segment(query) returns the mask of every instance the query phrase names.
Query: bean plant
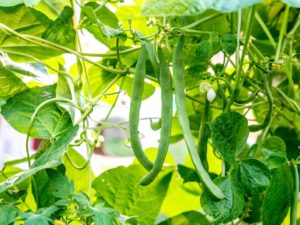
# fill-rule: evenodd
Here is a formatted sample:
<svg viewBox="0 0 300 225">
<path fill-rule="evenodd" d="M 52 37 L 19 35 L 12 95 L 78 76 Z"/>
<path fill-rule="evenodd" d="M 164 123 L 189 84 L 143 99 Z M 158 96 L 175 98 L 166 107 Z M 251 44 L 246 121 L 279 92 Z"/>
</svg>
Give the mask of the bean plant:
<svg viewBox="0 0 300 225">
<path fill-rule="evenodd" d="M 0 111 L 4 119 L 17 131 L 26 135 L 26 145 L 18 151 L 26 153 L 26 157 L 5 162 L 0 174 L 0 224 L 53 225 L 116 225 L 120 224 L 161 225 L 258 224 L 268 225 L 297 224 L 299 187 L 298 165 L 300 161 L 300 91 L 300 0 L 294 0 L 165 0 L 135 0 L 131 1 L 113 0 L 94 1 L 90 0 L 0 0 Z M 125 131 L 128 136 L 124 143 L 136 158 L 130 166 L 121 166 L 108 170 L 97 176 L 92 172 L 91 161 L 95 149 L 103 145 L 102 132 L 109 127 L 117 127 Z M 160 93 L 160 100 L 150 107 L 161 108 L 160 118 L 141 118 L 141 108 L 150 106 L 141 103 L 155 93 Z M 159 132 L 159 141 L 152 143 L 152 148 L 143 149 L 143 135 L 140 128 L 140 119 L 146 119 L 153 133 Z M 125 122 L 110 122 L 111 114 L 120 99 L 129 109 L 129 114 Z M 36 153 L 30 155 L 30 141 L 34 137 L 42 140 Z M 94 108 L 105 103 L 109 106 L 109 111 L 101 110 L 101 115 L 93 115 Z M 92 40 L 96 43 L 92 52 L 86 52 L 84 44 Z M 87 151 L 83 156 L 79 148 Z"/>
</svg>

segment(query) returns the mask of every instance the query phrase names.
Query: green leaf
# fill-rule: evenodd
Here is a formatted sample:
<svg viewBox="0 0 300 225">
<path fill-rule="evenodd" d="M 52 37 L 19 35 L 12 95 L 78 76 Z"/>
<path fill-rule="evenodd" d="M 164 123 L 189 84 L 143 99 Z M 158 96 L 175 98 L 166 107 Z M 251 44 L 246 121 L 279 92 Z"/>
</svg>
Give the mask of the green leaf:
<svg viewBox="0 0 300 225">
<path fill-rule="evenodd" d="M 291 199 L 293 188 L 293 179 L 290 170 L 286 164 L 281 167 L 277 168 L 272 171 L 272 178 L 271 185 L 268 190 L 264 203 L 262 213 L 262 220 L 264 225 L 268 225 L 281 224 L 288 212 L 291 203 Z"/>
<path fill-rule="evenodd" d="M 50 99 L 55 98 L 55 84 L 50 86 L 38 87 L 32 88 L 20 93 L 9 99 L 2 109 L 2 113 L 4 117 L 10 124 L 13 128 L 22 133 L 28 134 L 27 133 L 30 123 L 31 118 L 34 112 L 41 103 Z M 64 134 L 72 126 L 72 122 L 70 116 L 67 111 L 59 109 L 54 103 L 50 103 L 45 106 L 39 111 L 31 129 L 30 136 L 40 138 L 47 139 L 56 138 Z"/>
<path fill-rule="evenodd" d="M 68 133 L 60 138 L 43 153 L 33 164 L 31 168 L 25 171 L 23 171 L 12 176 L 0 183 L 0 193 L 1 193 L 7 190 L 16 185 L 21 183 L 33 175 L 42 170 L 55 167 L 61 164 L 62 157 L 67 148 L 67 147 L 72 140 L 73 140 L 76 135 L 79 128 L 78 126 L 75 126 L 70 129 Z"/>
<path fill-rule="evenodd" d="M 0 207 L 0 224 L 3 225 L 9 225 L 13 223 L 18 215 L 18 209 L 13 205 L 3 205 L 1 206 Z"/>
<path fill-rule="evenodd" d="M 253 196 L 258 194 L 264 191 L 270 186 L 271 180 L 271 173 L 266 165 L 259 161 L 255 159 L 247 159 L 240 161 L 238 165 L 238 177 L 246 192 Z"/>
<path fill-rule="evenodd" d="M 21 4 L 25 1 L 23 0 L 8 0 L 10 1 L 4 0 L 0 0 L 0 6 L 3 7 L 9 7 Z"/>
<path fill-rule="evenodd" d="M 56 19 L 58 15 L 60 15 L 63 10 L 65 6 L 67 6 L 71 7 L 70 1 L 54 0 L 49 1 L 47 0 L 41 0 L 38 4 L 33 7 L 46 15 L 51 19 Z"/>
<path fill-rule="evenodd" d="M 0 183 L 0 193 L 1 193 L 11 188 L 16 185 L 20 184 L 21 183 L 34 174 L 44 169 L 48 168 L 52 168 L 57 166 L 61 163 L 57 161 L 49 161 L 49 162 L 40 166 L 35 167 L 25 171 L 23 171 L 14 175 L 10 177 L 4 181 Z"/>
<path fill-rule="evenodd" d="M 264 159 L 268 167 L 271 169 L 277 168 L 282 166 L 287 161 L 286 148 L 285 142 L 279 137 L 275 136 L 274 136 L 267 138 L 263 143 L 262 147 L 262 151 L 264 155 Z"/>
<path fill-rule="evenodd" d="M 95 38 L 105 45 L 110 48 L 115 46 L 115 39 L 110 39 L 114 37 L 118 37 L 123 40 L 126 40 L 126 35 L 123 31 L 119 29 L 119 23 L 118 19 L 114 13 L 105 6 L 100 7 L 97 3 L 90 2 L 85 5 L 82 10 L 85 13 L 82 15 L 83 27 L 87 29 L 90 33 L 94 35 Z M 97 12 L 94 11 L 98 8 Z"/>
<path fill-rule="evenodd" d="M 48 219 L 49 221 L 48 217 L 42 215 L 36 214 L 32 214 L 32 215 L 28 217 L 24 224 L 25 225 L 49 225 Z"/>
<path fill-rule="evenodd" d="M 209 215 L 213 217 L 216 224 L 228 222 L 236 218 L 243 212 L 244 206 L 244 191 L 242 185 L 236 180 L 230 176 L 225 177 L 220 177 L 214 180 L 214 182 L 223 192 L 226 198 L 219 200 L 213 197 L 208 190 L 205 190 L 201 198 L 201 204 L 205 212 Z"/>
<path fill-rule="evenodd" d="M 188 211 L 181 214 L 168 219 L 158 224 L 159 225 L 211 225 L 211 224 L 204 215 L 198 212 L 194 211 Z"/>
<path fill-rule="evenodd" d="M 234 34 L 223 34 L 221 37 L 220 42 L 222 49 L 223 47 L 224 52 L 228 54 L 229 55 L 231 55 L 235 53 L 237 46 L 237 36 Z"/>
<path fill-rule="evenodd" d="M 189 182 L 199 182 L 199 183 L 201 182 L 199 176 L 195 170 L 190 168 L 183 165 L 180 165 L 179 163 L 178 168 L 178 172 L 183 179 L 184 181 L 184 183 Z"/>
<path fill-rule="evenodd" d="M 14 73 L 7 69 L 6 68 L 0 67 L 0 87 L 1 85 L 0 93 L 0 97 L 5 98 L 10 97 L 14 95 L 27 89 L 28 87 L 23 83 L 21 79 L 17 77 Z"/>
<path fill-rule="evenodd" d="M 58 74 L 58 80 L 56 88 L 56 97 L 60 98 L 64 98 L 72 100 L 73 97 L 70 88 L 73 87 L 69 85 L 69 81 L 65 74 L 59 73 Z M 69 114 L 73 123 L 74 123 L 75 111 L 73 106 L 68 103 L 58 103 L 59 106 L 66 110 Z M 61 65 L 59 65 L 59 69 L 60 71 L 64 71 L 65 70 L 63 66 Z"/>
<path fill-rule="evenodd" d="M 139 224 L 144 225 L 153 224 L 160 210 L 161 205 L 166 194 L 172 173 L 166 169 L 162 175 L 160 175 L 157 180 L 150 185 L 145 187 L 138 185 L 140 179 L 144 176 L 146 171 L 139 165 L 133 165 L 128 167 L 119 167 L 106 171 L 94 180 L 93 187 L 96 191 L 98 198 L 102 199 L 110 206 L 114 208 L 124 215 L 133 216 L 138 216 Z"/>
<path fill-rule="evenodd" d="M 207 40 L 202 40 L 195 48 L 195 54 L 201 62 L 202 61 L 209 61 L 212 56 L 214 55 L 214 50 L 211 41 Z"/>
<path fill-rule="evenodd" d="M 189 0 L 185 1 L 177 0 L 145 0 L 142 10 L 142 14 L 145 16 L 189 16 L 198 15 L 208 9 L 213 9 L 224 13 L 233 12 L 246 7 L 262 2 L 261 0 L 251 0 L 247 1 L 231 0 L 229 3 L 228 0 Z"/>
<path fill-rule="evenodd" d="M 283 0 L 283 2 L 293 7 L 295 7 L 300 8 L 300 2 L 297 0 Z"/>
<path fill-rule="evenodd" d="M 83 192 L 87 193 L 90 188 L 89 181 L 90 183 L 90 165 L 86 166 L 87 167 L 81 170 L 78 170 L 72 166 L 68 160 L 66 160 L 66 156 L 64 156 L 64 165 L 66 168 L 66 174 L 69 180 L 73 181 L 74 183 L 75 191 L 76 193 Z M 72 161 L 77 165 L 81 165 L 80 166 L 84 164 L 86 160 L 82 155 L 73 149 L 74 148 L 69 147 L 67 152 Z M 81 177 L 80 178 L 80 179 L 77 178 Z"/>
<path fill-rule="evenodd" d="M 144 90 L 142 95 L 142 99 L 144 100 L 148 98 L 152 95 L 153 95 L 155 91 L 155 87 L 153 85 L 146 82 L 144 84 Z M 126 76 L 123 84 L 123 88 L 128 95 L 129 96 L 131 97 L 133 88 L 133 78 Z"/>
<path fill-rule="evenodd" d="M 240 114 L 236 112 L 226 112 L 228 113 L 223 113 L 214 120 L 210 125 L 211 135 L 213 144 L 216 148 L 219 153 L 224 157 L 224 159 L 230 163 L 234 163 L 238 154 L 244 149 L 246 145 L 249 132 L 248 126 L 248 122 L 246 118 Z"/>
<path fill-rule="evenodd" d="M 59 138 L 54 144 L 50 145 L 50 147 L 34 162 L 32 166 L 34 167 L 39 166 L 46 164 L 51 161 L 58 161 L 61 163 L 63 155 L 67 150 L 67 148 L 70 142 L 76 137 L 79 127 L 77 124 L 76 126 L 69 128 L 68 132 L 64 135 Z"/>
<path fill-rule="evenodd" d="M 35 185 L 32 185 L 33 190 L 33 194 L 38 208 L 42 208 L 51 206 L 52 205 L 59 199 L 66 198 L 71 195 L 73 191 L 73 187 L 72 183 L 69 182 L 67 177 L 60 173 L 60 172 L 53 169 L 46 169 L 46 170 L 38 172 L 34 177 L 35 181 Z"/>
<path fill-rule="evenodd" d="M 27 6 L 30 6 L 31 7 L 39 2 L 41 0 L 0 0 L 0 6 L 4 7 L 8 7 L 15 6 L 20 4 L 24 4 L 23 3 Z"/>
<path fill-rule="evenodd" d="M 45 31 L 42 35 L 42 39 L 43 38 L 56 44 L 57 44 L 73 49 L 75 49 L 75 44 L 76 32 L 73 27 L 73 18 L 72 20 L 73 15 L 73 11 L 70 7 L 66 6 L 60 15 L 56 20 L 49 24 L 48 28 Z"/>
<path fill-rule="evenodd" d="M 116 74 L 107 72 L 99 69 L 100 68 L 93 65 L 88 69 L 88 74 L 90 85 L 91 90 L 93 97 L 95 97 L 99 95 L 107 86 L 116 76 Z M 86 96 L 87 94 L 88 89 L 86 81 L 84 80 L 84 89 Z"/>
<path fill-rule="evenodd" d="M 25 7 L 24 5 L 17 5 L 17 6 L 6 8 L 0 8 L 0 22 L 21 34 L 27 34 L 39 37 L 41 37 L 43 33 L 47 28 L 51 20 L 41 12 L 36 10 L 32 8 Z M 1 49 L 9 51 L 8 54 L 13 60 L 18 61 L 32 61 L 32 59 L 22 55 L 10 53 L 12 52 L 31 55 L 37 58 L 42 59 L 46 59 L 55 56 L 60 55 L 61 51 L 56 50 L 52 48 L 42 47 L 26 41 L 19 38 L 13 35 L 9 35 L 1 30 L 0 33 L 0 45 Z"/>
</svg>

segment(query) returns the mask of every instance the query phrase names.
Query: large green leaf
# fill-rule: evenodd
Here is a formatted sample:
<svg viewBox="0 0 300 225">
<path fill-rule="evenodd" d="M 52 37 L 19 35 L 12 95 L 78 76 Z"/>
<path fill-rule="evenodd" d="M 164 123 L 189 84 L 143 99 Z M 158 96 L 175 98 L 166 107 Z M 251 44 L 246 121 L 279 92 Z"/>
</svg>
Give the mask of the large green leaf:
<svg viewBox="0 0 300 225">
<path fill-rule="evenodd" d="M 281 167 L 273 170 L 272 173 L 272 178 L 271 185 L 269 188 L 264 202 L 262 214 L 262 220 L 264 225 L 268 225 L 281 224 L 288 212 L 291 203 L 291 199 L 293 188 L 293 180 L 290 170 L 286 164 Z"/>
<path fill-rule="evenodd" d="M 25 4 L 27 6 L 32 6 L 38 3 L 41 0 L 0 0 L 0 6 L 4 7 L 8 7 L 15 6 L 21 4 Z"/>
<path fill-rule="evenodd" d="M 0 87 L 1 85 L 0 93 L 0 97 L 5 98 L 12 96 L 27 89 L 28 87 L 23 83 L 21 79 L 17 77 L 14 73 L 7 69 L 2 67 L 0 67 Z"/>
<path fill-rule="evenodd" d="M 90 187 L 89 183 L 91 178 L 90 175 L 90 165 L 86 166 L 86 168 L 79 170 L 73 167 L 70 162 L 67 160 L 65 155 L 64 160 L 64 165 L 66 168 L 66 174 L 69 180 L 73 181 L 74 183 L 75 193 L 80 192 L 85 192 L 87 193 L 90 188 Z M 67 151 L 70 158 L 75 164 L 80 166 L 84 164 L 86 160 L 82 155 L 72 148 L 70 146 Z M 80 179 L 77 178 L 81 177 L 80 178 Z"/>
<path fill-rule="evenodd" d="M 246 7 L 262 2 L 262 0 L 250 0 L 246 1 L 234 0 L 188 0 L 184 1 L 178 0 L 146 0 L 143 6 L 142 10 L 142 14 L 146 16 L 187 16 L 198 15 L 208 9 L 213 9 L 224 13 L 233 12 Z"/>
<path fill-rule="evenodd" d="M 116 74 L 107 72 L 99 69 L 100 68 L 93 65 L 89 68 L 88 73 L 91 90 L 93 97 L 95 97 L 101 93 L 107 86 L 116 76 Z M 88 83 L 84 82 L 84 89 L 87 94 L 87 84 Z"/>
<path fill-rule="evenodd" d="M 155 90 L 155 87 L 153 85 L 146 82 L 144 84 L 144 90 L 142 94 L 142 98 L 143 100 L 148 98 L 149 97 L 154 94 Z M 125 79 L 123 86 L 123 88 L 127 94 L 131 97 L 133 88 L 133 78 L 127 76 Z"/>
<path fill-rule="evenodd" d="M 13 223 L 16 218 L 18 214 L 18 212 L 17 208 L 13 205 L 3 205 L 1 206 L 0 207 L 0 224 L 3 225 L 9 225 Z"/>
<path fill-rule="evenodd" d="M 10 177 L 4 181 L 0 183 L 0 193 L 1 193 L 11 188 L 16 185 L 21 183 L 34 174 L 42 170 L 47 168 L 51 168 L 55 167 L 60 164 L 59 163 L 58 161 L 51 161 L 47 163 L 40 166 L 35 167 L 31 169 L 23 171 L 14 175 L 15 176 Z"/>
<path fill-rule="evenodd" d="M 110 48 L 114 46 L 115 46 L 115 39 L 111 39 L 111 38 L 116 37 L 118 37 L 122 39 L 126 37 L 122 30 L 117 29 L 119 28 L 118 23 L 119 23 L 118 19 L 114 13 L 106 7 L 105 6 L 101 7 L 96 3 L 92 2 L 86 4 L 83 8 L 83 12 L 82 19 L 84 21 L 83 26 L 85 28 L 92 34 L 93 34 L 95 38 L 105 45 Z M 97 7 L 99 9 L 96 11 Z"/>
<path fill-rule="evenodd" d="M 140 179 L 144 176 L 146 171 L 139 165 L 133 165 L 128 167 L 119 167 L 106 171 L 94 180 L 93 187 L 96 191 L 98 197 L 106 202 L 110 206 L 116 209 L 121 213 L 130 216 L 138 216 L 139 224 L 144 225 L 154 224 L 154 222 L 160 210 L 161 205 L 166 194 L 172 174 L 171 172 L 167 170 L 155 181 L 151 185 L 143 186 L 138 185 Z"/>
<path fill-rule="evenodd" d="M 56 19 L 58 15 L 60 15 L 66 5 L 71 7 L 71 2 L 67 0 L 50 0 L 52 1 L 46 0 L 41 0 L 38 4 L 34 6 L 34 8 L 41 12 L 42 12 L 46 15 L 51 19 Z"/>
<path fill-rule="evenodd" d="M 25 225 L 49 225 L 49 224 L 48 220 L 50 219 L 45 216 L 37 214 L 33 214 L 29 217 L 28 217 L 24 224 Z"/>
<path fill-rule="evenodd" d="M 205 190 L 201 198 L 201 204 L 203 207 L 204 211 L 215 219 L 215 223 L 219 224 L 220 223 L 225 223 L 230 221 L 236 218 L 243 212 L 244 206 L 244 190 L 241 184 L 231 176 L 225 177 L 220 177 L 214 180 L 214 181 L 223 192 L 225 196 L 225 198 L 221 200 L 216 199 L 215 197 L 211 195 L 209 191 L 205 189 Z"/>
<path fill-rule="evenodd" d="M 266 165 L 259 161 L 254 159 L 246 159 L 241 161 L 240 161 L 238 165 L 238 176 L 239 180 L 242 184 L 246 192 L 252 195 L 252 196 L 257 195 L 264 191 L 269 187 L 271 180 L 271 173 Z"/>
<path fill-rule="evenodd" d="M 73 183 L 69 182 L 67 177 L 58 171 L 53 169 L 46 169 L 46 170 L 38 172 L 38 173 L 34 175 L 34 181 L 37 185 L 32 185 L 33 193 L 36 203 L 38 208 L 41 208 L 48 207 L 54 204 L 58 199 L 65 198 L 69 197 L 73 192 Z"/>
<path fill-rule="evenodd" d="M 230 112 L 226 113 L 223 113 L 214 120 L 210 125 L 212 141 L 217 150 L 224 158 L 224 159 L 230 163 L 234 163 L 238 154 L 245 148 L 249 132 L 248 126 L 248 122 L 246 118 L 240 114 L 236 112 Z"/>
<path fill-rule="evenodd" d="M 31 118 L 34 112 L 41 103 L 50 99 L 55 98 L 55 84 L 50 86 L 38 87 L 32 88 L 20 93 L 9 99 L 2 109 L 2 113 L 4 117 L 10 124 L 13 127 L 18 131 L 26 134 L 28 130 Z M 67 111 L 59 109 L 54 103 L 50 103 L 45 106 L 39 111 L 33 124 L 30 136 L 35 137 L 47 139 L 56 138 L 66 132 L 72 126 L 72 122 L 70 116 Z"/>
<path fill-rule="evenodd" d="M 27 34 L 36 36 L 40 38 L 42 34 L 46 29 L 51 21 L 43 13 L 32 8 L 28 8 L 23 5 L 18 5 L 13 7 L 5 8 L 0 7 L 0 22 L 21 34 Z M 9 35 L 1 30 L 0 33 L 0 48 L 4 50 L 11 51 L 18 53 L 31 55 L 41 59 L 45 59 L 51 57 L 61 54 L 61 51 L 58 51 L 51 48 L 42 47 L 28 42 L 17 37 L 13 35 Z M 8 53 L 14 60 L 21 61 L 28 61 L 33 59 L 16 54 Z"/>
<path fill-rule="evenodd" d="M 42 39 L 43 38 L 56 44 L 57 44 L 73 49 L 75 49 L 75 43 L 76 33 L 73 27 L 73 18 L 72 20 L 73 15 L 73 11 L 70 7 L 66 6 L 60 15 L 56 20 L 49 24 L 48 28 L 45 31 L 42 35 Z"/>
<path fill-rule="evenodd" d="M 77 124 L 76 126 L 69 128 L 67 133 L 59 138 L 54 144 L 50 145 L 50 147 L 40 156 L 38 158 L 33 164 L 33 167 L 40 166 L 46 164 L 51 161 L 58 161 L 61 163 L 63 155 L 67 150 L 67 148 L 69 144 L 76 136 L 79 129 L 79 127 Z"/>
<path fill-rule="evenodd" d="M 61 164 L 62 162 L 62 157 L 64 153 L 67 149 L 67 147 L 76 135 L 79 128 L 78 126 L 75 126 L 70 129 L 68 133 L 60 138 L 52 145 L 35 161 L 30 169 L 23 171 L 12 176 L 0 183 L 0 193 L 1 193 L 24 181 L 28 178 L 40 171 L 48 168 L 52 168 L 57 166 Z"/>
<path fill-rule="evenodd" d="M 274 136 L 267 138 L 263 143 L 262 147 L 262 151 L 264 155 L 264 158 L 263 158 L 269 168 L 272 169 L 280 167 L 287 161 L 286 148 L 285 142 L 279 137 L 275 136 Z"/>
<path fill-rule="evenodd" d="M 188 211 L 181 214 L 168 219 L 158 224 L 159 225 L 211 225 L 211 224 L 204 215 L 198 212 L 194 211 Z"/>
<path fill-rule="evenodd" d="M 300 8 L 300 1 L 298 0 L 283 0 L 283 2 L 293 7 L 295 7 Z"/>
</svg>

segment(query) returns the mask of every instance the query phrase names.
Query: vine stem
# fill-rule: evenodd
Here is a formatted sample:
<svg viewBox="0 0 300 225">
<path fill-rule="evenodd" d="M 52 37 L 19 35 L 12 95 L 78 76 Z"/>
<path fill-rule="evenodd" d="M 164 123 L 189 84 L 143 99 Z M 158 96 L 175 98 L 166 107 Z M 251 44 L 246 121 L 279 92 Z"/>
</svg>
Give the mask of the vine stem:
<svg viewBox="0 0 300 225">
<path fill-rule="evenodd" d="M 293 199 L 291 208 L 290 219 L 290 225 L 297 225 L 297 211 L 299 195 L 299 177 L 297 163 L 293 160 L 292 159 L 292 164 L 294 175 L 294 188 Z"/>
<path fill-rule="evenodd" d="M 282 50 L 282 45 L 284 37 L 285 33 L 286 35 L 287 27 L 288 19 L 290 6 L 288 5 L 287 4 L 285 9 L 284 16 L 284 17 L 281 28 L 279 36 L 279 39 L 276 52 L 275 58 L 275 62 L 278 62 L 279 60 L 280 54 Z"/>
<path fill-rule="evenodd" d="M 250 14 L 247 21 L 245 33 L 245 40 L 241 57 L 240 59 L 239 55 L 240 51 L 239 50 L 239 39 L 241 28 L 241 19 L 242 21 L 241 14 L 241 10 L 239 10 L 238 25 L 238 33 L 237 40 L 238 42 L 236 54 L 236 68 L 237 72 L 235 80 L 235 86 L 233 92 L 225 109 L 225 111 L 229 111 L 231 106 L 238 95 L 240 86 L 241 77 L 243 70 L 243 65 L 246 54 L 248 47 L 249 42 L 252 29 L 253 20 L 255 13 L 255 5 L 251 7 Z"/>
<path fill-rule="evenodd" d="M 195 27 L 205 22 L 210 21 L 217 18 L 221 16 L 223 16 L 223 14 L 219 13 L 211 15 L 210 15 L 199 20 L 193 23 L 183 27 L 183 29 L 190 29 Z"/>
<path fill-rule="evenodd" d="M 93 108 L 104 95 L 120 78 L 124 75 L 119 75 L 115 77 L 101 92 L 95 99 L 90 105 L 89 103 L 89 105 L 81 117 L 75 124 L 79 124 L 88 117 L 91 112 L 92 112 Z"/>
<path fill-rule="evenodd" d="M 255 18 L 260 25 L 263 30 L 267 36 L 270 42 L 274 49 L 276 49 L 276 43 L 270 31 L 263 20 L 260 16 L 258 12 L 255 13 Z"/>
<path fill-rule="evenodd" d="M 57 73 L 63 74 L 67 76 L 71 81 L 73 84 L 77 84 L 76 83 L 72 75 L 69 73 L 65 71 L 59 70 L 40 60 L 35 57 L 28 54 L 13 51 L 1 48 L 0 47 L 0 51 L 7 53 L 14 54 L 22 56 L 29 58 L 30 58 L 35 61 L 39 63 L 53 71 Z"/>
<path fill-rule="evenodd" d="M 37 37 L 29 35 L 23 35 L 19 33 L 5 25 L 1 23 L 0 24 L 0 29 L 2 29 L 26 41 L 34 44 L 39 46 L 48 47 L 50 46 L 52 48 L 58 50 L 75 55 L 89 63 L 94 65 L 106 71 L 113 73 L 121 74 L 125 74 L 129 72 L 127 68 L 123 70 L 119 70 L 102 65 L 95 62 L 87 58 L 78 52 L 66 47 L 59 45 L 47 40 Z"/>
<path fill-rule="evenodd" d="M 29 168 L 31 167 L 31 160 L 29 150 L 29 139 L 31 130 L 33 126 L 35 120 L 39 111 L 45 106 L 51 103 L 56 102 L 63 102 L 68 103 L 77 108 L 79 107 L 73 103 L 75 102 L 72 101 L 72 100 L 60 98 L 54 98 L 43 102 L 38 106 L 32 115 L 30 121 L 29 127 L 27 132 L 26 141 L 26 150 L 27 160 Z"/>
</svg>

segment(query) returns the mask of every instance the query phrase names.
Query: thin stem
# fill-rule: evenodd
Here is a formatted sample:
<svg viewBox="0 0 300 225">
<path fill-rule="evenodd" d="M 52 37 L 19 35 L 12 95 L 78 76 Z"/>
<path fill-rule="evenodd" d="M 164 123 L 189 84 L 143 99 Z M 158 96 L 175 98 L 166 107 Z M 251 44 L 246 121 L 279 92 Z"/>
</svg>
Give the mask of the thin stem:
<svg viewBox="0 0 300 225">
<path fill-rule="evenodd" d="M 270 31 L 263 20 L 260 16 L 258 12 L 256 12 L 255 15 L 255 17 L 257 21 L 260 25 L 263 30 L 267 36 L 270 42 L 274 49 L 276 49 L 276 43 Z"/>
<path fill-rule="evenodd" d="M 29 35 L 23 35 L 17 32 L 12 29 L 1 23 L 0 24 L 0 30 L 1 28 L 6 31 L 24 40 L 37 45 L 45 47 L 49 47 L 49 46 L 54 49 L 58 50 L 75 55 L 84 60 L 106 71 L 113 73 L 121 74 L 125 74 L 128 73 L 128 69 L 120 70 L 114 69 L 92 61 L 76 51 L 73 50 L 69 48 L 59 45 L 47 40 L 37 37 Z"/>
<path fill-rule="evenodd" d="M 116 57 L 118 54 L 117 52 L 113 53 L 102 53 L 104 54 L 98 53 L 80 53 L 85 56 L 96 57 L 104 57 L 102 58 L 111 57 Z M 120 51 L 119 52 L 119 55 L 123 55 L 134 52 L 140 50 L 141 47 L 139 46 L 137 47 L 135 47 Z"/>
<path fill-rule="evenodd" d="M 225 14 L 218 13 L 216 14 L 210 15 L 199 20 L 193 23 L 183 27 L 183 29 L 190 29 L 198 26 L 199 25 L 200 25 L 208 21 L 210 21 L 219 17 L 223 16 Z"/>
<path fill-rule="evenodd" d="M 286 35 L 288 20 L 290 6 L 288 5 L 287 4 L 285 10 L 284 15 L 284 19 L 283 19 L 281 28 L 279 37 L 279 41 L 277 47 L 275 59 L 275 62 L 278 62 L 279 60 L 280 54 L 282 50 L 282 45 L 284 37 L 285 33 Z"/>
<path fill-rule="evenodd" d="M 238 34 L 238 46 L 236 54 L 237 58 L 236 59 L 236 68 L 237 72 L 235 80 L 235 86 L 232 94 L 225 109 L 225 111 L 229 111 L 231 106 L 238 95 L 239 93 L 240 86 L 240 82 L 243 70 L 243 65 L 246 54 L 248 48 L 248 44 L 250 39 L 252 28 L 253 19 L 255 14 L 255 6 L 251 6 L 250 14 L 248 18 L 246 26 L 245 35 L 246 35 L 242 53 L 241 58 L 239 58 L 239 33 Z M 239 11 L 238 30 L 240 32 L 241 21 L 241 10 Z"/>
<path fill-rule="evenodd" d="M 298 205 L 299 191 L 299 177 L 297 164 L 293 159 L 292 161 L 292 165 L 294 172 L 294 190 L 292 203 L 290 217 L 290 225 L 297 225 L 297 209 Z"/>
<path fill-rule="evenodd" d="M 57 73 L 60 73 L 65 75 L 70 79 L 73 84 L 75 84 L 76 83 L 73 77 L 70 73 L 68 73 L 65 71 L 59 70 L 42 61 L 35 57 L 28 54 L 22 53 L 0 48 L 0 51 L 2 51 L 6 53 L 14 54 L 22 56 L 29 58 L 30 58 L 46 67 L 53 71 Z"/>
<path fill-rule="evenodd" d="M 119 75 L 115 77 L 101 92 L 95 99 L 87 108 L 81 117 L 75 124 L 79 124 L 88 117 L 91 112 L 92 112 L 94 107 L 98 102 L 111 87 L 123 76 L 121 75 Z"/>
</svg>

